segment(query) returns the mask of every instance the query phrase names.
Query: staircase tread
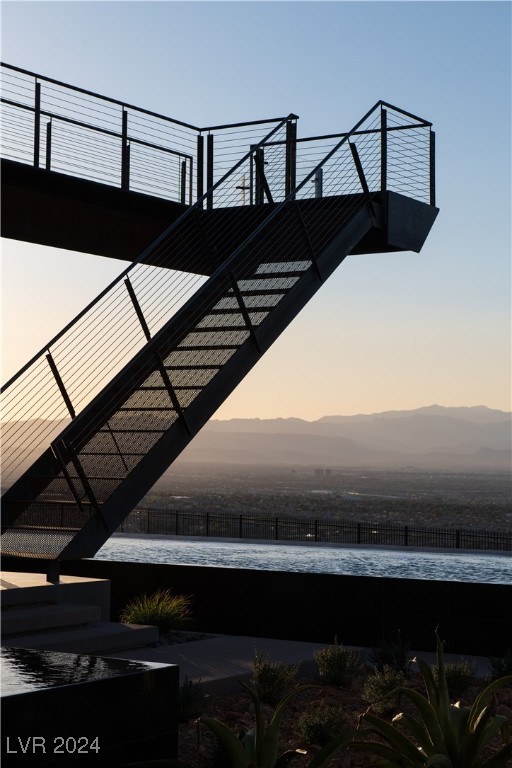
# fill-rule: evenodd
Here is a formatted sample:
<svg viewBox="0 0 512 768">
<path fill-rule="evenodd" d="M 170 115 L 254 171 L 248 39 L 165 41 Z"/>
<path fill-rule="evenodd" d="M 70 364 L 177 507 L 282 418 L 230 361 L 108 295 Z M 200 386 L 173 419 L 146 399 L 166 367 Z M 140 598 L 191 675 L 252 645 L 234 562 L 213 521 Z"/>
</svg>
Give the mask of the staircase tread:
<svg viewBox="0 0 512 768">
<path fill-rule="evenodd" d="M 131 647 L 138 644 L 146 645 L 157 641 L 159 636 L 158 628 L 148 625 L 133 625 L 104 621 L 94 621 L 90 625 L 74 628 L 57 628 L 52 630 L 12 635 L 2 640 L 3 644 L 9 647 L 24 647 L 51 650 L 69 650 L 76 647 L 76 652 L 91 652 L 108 648 Z"/>
<path fill-rule="evenodd" d="M 34 603 L 22 605 L 10 605 L 2 608 L 2 636 L 14 636 L 27 633 L 32 635 L 36 632 L 52 631 L 58 628 L 68 628 L 87 625 L 101 619 L 101 611 L 100 606 L 74 603 L 58 603 Z"/>
<path fill-rule="evenodd" d="M 107 632 L 115 634 L 129 634 L 130 632 L 139 631 L 145 629 L 151 629 L 155 631 L 156 627 L 149 625 L 126 624 L 117 622 L 96 620 L 98 621 L 91 622 L 89 626 L 85 627 L 60 628 L 56 630 L 60 635 L 73 636 L 81 636 L 85 633 L 94 634 L 100 632 Z M 13 637 L 19 638 L 25 636 L 32 636 L 32 633 L 25 633 L 20 633 Z M 46 636 L 48 632 L 42 631 L 37 633 Z M 32 637 L 36 638 L 36 632 Z"/>
</svg>

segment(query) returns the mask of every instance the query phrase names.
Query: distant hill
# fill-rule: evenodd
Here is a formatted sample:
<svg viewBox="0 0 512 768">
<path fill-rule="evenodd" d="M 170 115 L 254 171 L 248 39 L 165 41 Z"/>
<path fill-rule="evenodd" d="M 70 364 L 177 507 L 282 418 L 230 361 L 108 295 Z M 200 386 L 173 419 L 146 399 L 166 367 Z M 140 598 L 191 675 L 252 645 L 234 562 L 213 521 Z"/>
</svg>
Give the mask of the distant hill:
<svg viewBox="0 0 512 768">
<path fill-rule="evenodd" d="M 181 456 L 181 461 L 198 462 L 223 462 L 237 464 L 299 464 L 306 465 L 387 467 L 410 466 L 421 468 L 453 468 L 477 470 L 497 469 L 506 471 L 511 468 L 512 414 L 480 406 L 472 408 L 451 408 L 435 405 L 408 411 L 389 411 L 381 413 L 350 416 L 333 415 L 311 422 L 296 418 L 211 420 Z"/>
<path fill-rule="evenodd" d="M 308 466 L 389 468 L 412 467 L 420 469 L 459 469 L 471 471 L 510 471 L 512 464 L 511 444 L 512 414 L 480 406 L 471 408 L 451 408 L 434 405 L 418 409 L 349 416 L 337 415 L 327 416 L 312 422 L 297 418 L 211 420 L 195 438 L 177 461 L 200 463 L 223 463 L 237 465 L 299 465 Z M 56 437 L 68 421 L 49 423 L 34 421 L 24 439 L 37 445 L 36 434 L 49 428 Z"/>
</svg>

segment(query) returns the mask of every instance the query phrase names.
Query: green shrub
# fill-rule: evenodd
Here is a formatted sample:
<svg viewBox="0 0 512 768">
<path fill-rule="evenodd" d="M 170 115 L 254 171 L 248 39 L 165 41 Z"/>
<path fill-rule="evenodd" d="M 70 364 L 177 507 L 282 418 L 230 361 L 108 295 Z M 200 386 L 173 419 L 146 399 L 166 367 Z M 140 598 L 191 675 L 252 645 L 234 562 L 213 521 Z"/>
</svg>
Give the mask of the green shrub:
<svg viewBox="0 0 512 768">
<path fill-rule="evenodd" d="M 319 649 L 313 653 L 317 666 L 320 680 L 323 684 L 345 686 L 350 685 L 353 679 L 361 672 L 362 664 L 362 660 L 357 650 L 345 649 L 341 644 L 335 645 Z"/>
<path fill-rule="evenodd" d="M 397 636 L 385 638 L 374 646 L 369 656 L 370 663 L 374 664 L 378 671 L 382 671 L 386 666 L 395 670 L 399 670 L 407 674 L 409 663 L 410 645 L 402 639 L 399 631 Z"/>
<path fill-rule="evenodd" d="M 382 670 L 376 670 L 371 673 L 366 680 L 363 687 L 363 698 L 372 705 L 372 710 L 380 714 L 388 714 L 396 709 L 400 700 L 400 694 L 395 690 L 405 684 L 405 674 L 400 670 L 396 670 L 386 664 Z"/>
<path fill-rule="evenodd" d="M 192 718 L 196 718 L 204 712 L 208 698 L 203 685 L 200 680 L 196 682 L 190 680 L 185 675 L 185 680 L 181 685 L 179 691 L 179 718 L 180 722 L 186 722 Z"/>
<path fill-rule="evenodd" d="M 157 626 L 161 633 L 184 629 L 191 624 L 190 596 L 174 595 L 167 589 L 158 591 L 152 594 L 144 594 L 129 602 L 120 614 L 121 623 L 132 624 L 143 624 Z"/>
<path fill-rule="evenodd" d="M 289 667 L 282 662 L 274 661 L 256 654 L 253 664 L 253 670 L 252 681 L 253 685 L 257 690 L 260 701 L 267 704 L 274 705 L 281 700 L 286 693 L 295 683 L 299 665 Z"/>
<path fill-rule="evenodd" d="M 512 675 L 512 652 L 510 648 L 507 648 L 506 652 L 503 658 L 489 657 L 489 663 L 491 675 L 490 676 L 492 680 L 508 675 Z"/>
<path fill-rule="evenodd" d="M 466 693 L 468 689 L 476 680 L 476 667 L 462 658 L 459 662 L 445 662 L 445 671 L 447 686 L 451 699 L 458 699 Z M 436 685 L 439 681 L 439 669 L 438 665 L 432 665 L 432 672 Z"/>
<path fill-rule="evenodd" d="M 297 723 L 297 736 L 308 744 L 316 744 L 323 746 L 341 732 L 344 721 L 342 710 L 338 707 L 331 705 L 323 705 L 318 707 L 305 711 L 300 717 Z"/>
</svg>

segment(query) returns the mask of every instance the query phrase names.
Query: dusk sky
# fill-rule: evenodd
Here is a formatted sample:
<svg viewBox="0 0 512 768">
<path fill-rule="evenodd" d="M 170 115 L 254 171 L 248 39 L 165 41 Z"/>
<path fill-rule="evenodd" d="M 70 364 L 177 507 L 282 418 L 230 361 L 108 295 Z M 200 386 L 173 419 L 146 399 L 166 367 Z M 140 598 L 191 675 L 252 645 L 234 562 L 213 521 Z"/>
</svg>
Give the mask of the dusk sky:
<svg viewBox="0 0 512 768">
<path fill-rule="evenodd" d="M 422 252 L 350 256 L 216 414 L 218 418 L 295 416 L 313 420 L 327 414 L 368 413 L 430 405 L 491 407 L 511 411 L 511 4 L 507 2 L 141 2 L 1 2 L 2 61 L 198 125 L 234 122 L 297 113 L 299 136 L 348 131 L 379 98 L 433 121 L 437 144 L 437 202 L 441 211 Z M 7 379 L 125 267 L 122 262 L 4 240 L 2 244 L 2 306 L 3 380 Z"/>
</svg>

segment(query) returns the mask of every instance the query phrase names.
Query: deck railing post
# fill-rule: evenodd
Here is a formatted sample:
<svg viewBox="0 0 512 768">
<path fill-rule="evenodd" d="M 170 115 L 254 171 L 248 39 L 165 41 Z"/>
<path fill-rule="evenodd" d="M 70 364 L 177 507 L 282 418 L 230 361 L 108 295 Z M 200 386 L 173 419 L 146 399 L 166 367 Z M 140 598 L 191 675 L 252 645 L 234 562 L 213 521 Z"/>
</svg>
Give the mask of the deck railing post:
<svg viewBox="0 0 512 768">
<path fill-rule="evenodd" d="M 122 137 L 121 160 L 121 190 L 129 190 L 129 152 L 130 150 L 128 140 L 128 112 L 123 108 L 122 117 Z"/>
<path fill-rule="evenodd" d="M 429 155 L 430 177 L 430 205 L 435 207 L 436 201 L 436 190 L 435 167 L 435 132 L 431 130 L 430 132 Z"/>
<path fill-rule="evenodd" d="M 206 185 L 208 194 L 206 204 L 207 209 L 210 210 L 213 208 L 213 193 L 211 192 L 214 182 L 214 134 L 209 133 L 207 137 L 207 180 Z"/>
<path fill-rule="evenodd" d="M 203 196 L 204 174 L 204 138 L 200 133 L 197 137 L 197 157 L 196 180 L 196 198 L 198 202 L 198 207 L 202 208 L 202 202 L 199 202 Z"/>
<path fill-rule="evenodd" d="M 253 157 L 255 169 L 255 204 L 259 205 L 263 204 L 264 192 L 263 182 L 260 169 L 264 167 L 264 149 L 260 147 L 255 150 Z"/>
<path fill-rule="evenodd" d="M 51 170 L 51 152 L 52 130 L 52 122 L 51 117 L 47 124 L 46 129 L 46 170 Z"/>
<path fill-rule="evenodd" d="M 384 215 L 384 222 L 387 222 L 387 185 L 388 181 L 387 176 L 388 150 L 387 119 L 387 111 L 383 108 L 381 108 L 381 180 L 380 201 Z"/>
<path fill-rule="evenodd" d="M 34 117 L 34 167 L 39 167 L 40 145 L 40 129 L 41 107 L 41 85 L 36 79 L 35 86 L 35 94 Z"/>
<path fill-rule="evenodd" d="M 296 122 L 291 120 L 286 123 L 286 156 L 285 179 L 285 196 L 288 197 L 296 187 L 296 143 L 297 139 Z"/>
<path fill-rule="evenodd" d="M 186 202 L 186 161 L 181 161 L 180 168 L 180 201 L 183 206 Z"/>
<path fill-rule="evenodd" d="M 314 190 L 315 198 L 323 198 L 323 167 L 316 170 L 314 178 Z"/>
</svg>

